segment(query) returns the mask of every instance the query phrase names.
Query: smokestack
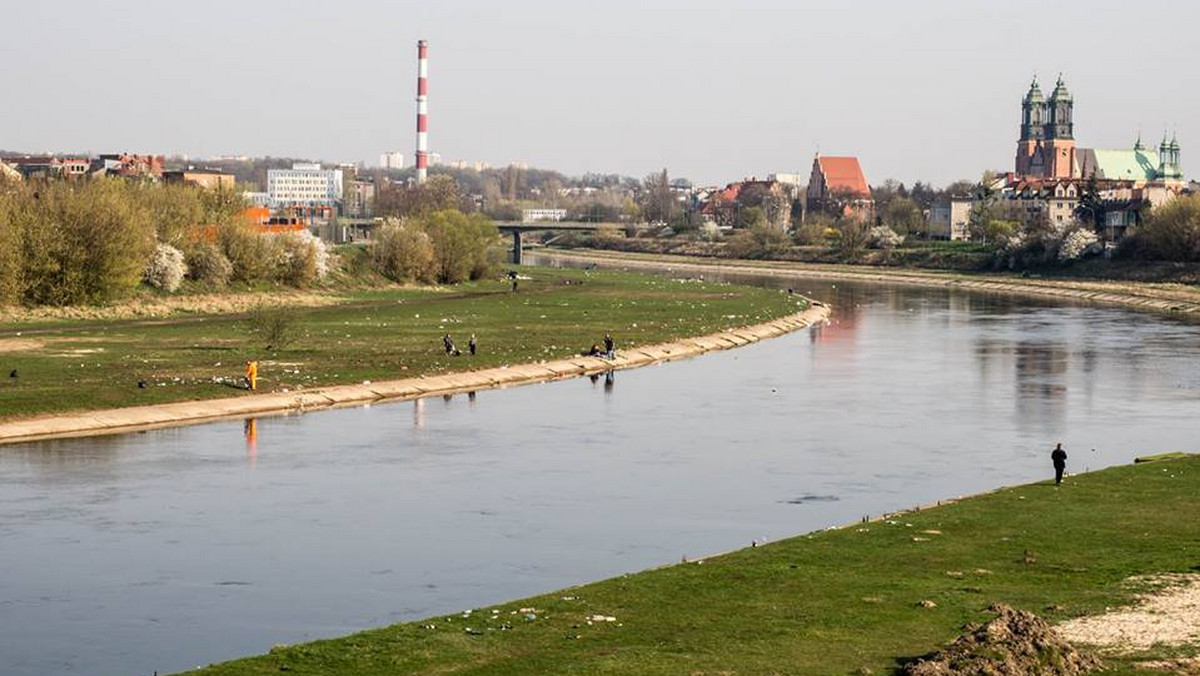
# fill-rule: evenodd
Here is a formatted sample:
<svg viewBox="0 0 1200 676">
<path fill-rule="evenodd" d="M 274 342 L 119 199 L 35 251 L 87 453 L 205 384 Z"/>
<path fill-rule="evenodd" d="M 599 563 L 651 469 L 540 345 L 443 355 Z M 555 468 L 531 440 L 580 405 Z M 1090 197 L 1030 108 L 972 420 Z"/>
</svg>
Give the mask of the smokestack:
<svg viewBox="0 0 1200 676">
<path fill-rule="evenodd" d="M 418 185 L 425 183 L 427 178 L 428 156 L 427 77 L 427 41 L 421 39 L 418 43 L 417 113 L 416 179 Z"/>
</svg>

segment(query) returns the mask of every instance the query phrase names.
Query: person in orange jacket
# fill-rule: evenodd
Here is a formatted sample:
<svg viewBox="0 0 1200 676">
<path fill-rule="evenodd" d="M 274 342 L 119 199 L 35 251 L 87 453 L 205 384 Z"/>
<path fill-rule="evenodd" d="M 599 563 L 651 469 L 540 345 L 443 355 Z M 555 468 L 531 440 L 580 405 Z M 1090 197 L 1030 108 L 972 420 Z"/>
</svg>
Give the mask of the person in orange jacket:
<svg viewBox="0 0 1200 676">
<path fill-rule="evenodd" d="M 257 388 L 257 383 L 258 365 L 257 361 L 251 360 L 246 362 L 246 373 L 245 377 L 248 387 L 251 391 L 255 391 Z"/>
</svg>

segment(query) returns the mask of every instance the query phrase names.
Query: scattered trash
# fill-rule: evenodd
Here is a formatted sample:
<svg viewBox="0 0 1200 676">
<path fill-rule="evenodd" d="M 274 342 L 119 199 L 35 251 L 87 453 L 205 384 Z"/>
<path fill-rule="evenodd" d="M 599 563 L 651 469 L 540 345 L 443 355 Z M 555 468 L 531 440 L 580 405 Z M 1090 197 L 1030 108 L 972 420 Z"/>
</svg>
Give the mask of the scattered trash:
<svg viewBox="0 0 1200 676">
<path fill-rule="evenodd" d="M 918 607 L 930 609 L 937 607 L 937 603 L 931 600 L 925 599 L 920 601 L 916 604 Z"/>
</svg>

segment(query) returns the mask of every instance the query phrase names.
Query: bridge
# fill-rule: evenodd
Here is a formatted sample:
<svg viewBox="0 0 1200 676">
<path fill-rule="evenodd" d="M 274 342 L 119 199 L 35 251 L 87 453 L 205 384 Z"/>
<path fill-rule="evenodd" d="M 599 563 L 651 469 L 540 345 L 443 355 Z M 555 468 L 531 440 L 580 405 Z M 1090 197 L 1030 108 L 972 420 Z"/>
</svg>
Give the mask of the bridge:
<svg viewBox="0 0 1200 676">
<path fill-rule="evenodd" d="M 546 231 L 570 231 L 593 232 L 604 227 L 625 227 L 621 224 L 602 222 L 556 221 L 532 221 L 528 222 L 512 221 L 498 221 L 494 223 L 501 233 L 511 233 L 513 238 L 512 261 L 513 265 L 520 265 L 522 261 L 522 234 L 527 232 Z"/>
</svg>

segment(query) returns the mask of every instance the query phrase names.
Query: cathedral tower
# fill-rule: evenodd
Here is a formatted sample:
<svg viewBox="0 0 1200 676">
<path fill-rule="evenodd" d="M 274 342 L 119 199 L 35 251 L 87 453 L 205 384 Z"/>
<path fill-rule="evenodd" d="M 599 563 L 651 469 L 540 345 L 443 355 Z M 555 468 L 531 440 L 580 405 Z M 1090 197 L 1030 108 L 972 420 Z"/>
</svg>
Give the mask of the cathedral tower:
<svg viewBox="0 0 1200 676">
<path fill-rule="evenodd" d="M 1019 175 L 1040 175 L 1042 171 L 1042 147 L 1047 119 L 1044 99 L 1035 76 L 1022 103 L 1022 121 L 1014 171 Z"/>
<path fill-rule="evenodd" d="M 1043 175 L 1047 177 L 1060 178 L 1076 178 L 1076 152 L 1073 134 L 1073 100 L 1060 75 L 1053 91 L 1046 105 L 1047 120 L 1044 131 L 1044 154 L 1045 166 Z"/>
</svg>

